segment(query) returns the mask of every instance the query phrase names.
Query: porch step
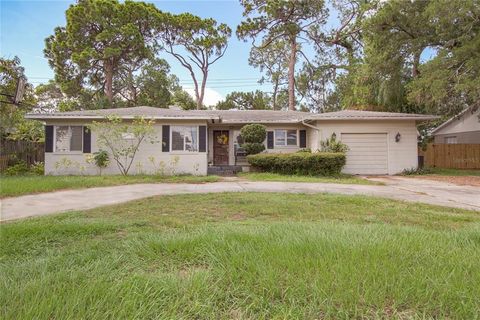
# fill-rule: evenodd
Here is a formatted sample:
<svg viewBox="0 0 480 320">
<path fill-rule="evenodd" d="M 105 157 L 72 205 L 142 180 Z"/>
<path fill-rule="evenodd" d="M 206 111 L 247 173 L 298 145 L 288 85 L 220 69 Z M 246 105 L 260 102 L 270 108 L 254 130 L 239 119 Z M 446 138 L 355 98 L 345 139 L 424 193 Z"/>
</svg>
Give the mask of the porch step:
<svg viewBox="0 0 480 320">
<path fill-rule="evenodd" d="M 207 172 L 208 175 L 231 176 L 233 176 L 240 172 L 242 172 L 242 166 L 228 165 L 223 165 L 221 166 L 209 166 Z"/>
<path fill-rule="evenodd" d="M 249 166 L 249 164 L 246 158 L 247 157 L 237 157 L 236 162 L 235 160 L 235 165 L 238 166 L 243 166 L 241 167 L 248 166 Z"/>
</svg>

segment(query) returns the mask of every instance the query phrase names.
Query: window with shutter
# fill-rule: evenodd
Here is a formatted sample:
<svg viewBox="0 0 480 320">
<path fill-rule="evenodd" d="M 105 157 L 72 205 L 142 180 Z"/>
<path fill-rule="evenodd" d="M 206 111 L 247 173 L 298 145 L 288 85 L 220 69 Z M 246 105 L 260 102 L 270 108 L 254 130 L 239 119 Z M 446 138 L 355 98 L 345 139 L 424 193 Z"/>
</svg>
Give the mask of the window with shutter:
<svg viewBox="0 0 480 320">
<path fill-rule="evenodd" d="M 307 147 L 306 142 L 306 130 L 299 130 L 299 147 L 301 148 L 305 148 Z"/>
<path fill-rule="evenodd" d="M 55 140 L 54 138 L 55 146 L 55 152 L 62 152 L 83 151 L 83 126 L 55 126 Z"/>
<path fill-rule="evenodd" d="M 198 126 L 171 126 L 171 151 L 176 151 L 197 152 L 198 150 Z"/>
<path fill-rule="evenodd" d="M 274 132 L 272 131 L 268 131 L 267 134 L 267 149 L 273 149 L 274 147 Z"/>
<path fill-rule="evenodd" d="M 46 126 L 45 127 L 45 152 L 49 153 L 53 152 L 54 148 L 54 126 L 48 125 Z"/>
<path fill-rule="evenodd" d="M 83 153 L 91 153 L 91 132 L 89 128 L 85 126 L 83 128 Z"/>
<path fill-rule="evenodd" d="M 169 152 L 170 150 L 170 126 L 168 125 L 163 125 L 162 128 L 162 152 Z"/>
<path fill-rule="evenodd" d="M 206 152 L 207 150 L 207 127 L 205 126 L 199 126 L 199 152 Z"/>
<path fill-rule="evenodd" d="M 290 130 L 282 129 L 278 129 L 274 131 L 274 136 L 275 146 L 297 146 L 297 130 L 295 129 Z"/>
</svg>

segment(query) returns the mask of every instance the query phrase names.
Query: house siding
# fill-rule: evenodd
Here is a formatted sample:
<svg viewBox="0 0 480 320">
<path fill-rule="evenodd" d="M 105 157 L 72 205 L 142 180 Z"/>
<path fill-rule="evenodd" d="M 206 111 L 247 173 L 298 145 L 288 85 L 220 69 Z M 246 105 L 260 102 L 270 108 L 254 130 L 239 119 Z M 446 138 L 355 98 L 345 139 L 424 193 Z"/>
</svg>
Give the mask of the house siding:
<svg viewBox="0 0 480 320">
<path fill-rule="evenodd" d="M 418 164 L 417 141 L 417 129 L 414 121 L 370 121 L 357 120 L 353 121 L 317 121 L 316 125 L 320 130 L 319 135 L 321 140 L 328 138 L 335 132 L 337 139 L 341 139 L 342 134 L 363 133 L 385 133 L 387 136 L 388 175 L 397 174 L 401 172 L 405 169 L 416 168 Z M 401 133 L 401 138 L 399 142 L 394 141 L 397 133 Z M 350 173 L 361 174 L 366 173 L 361 171 Z"/>
<path fill-rule="evenodd" d="M 461 132 L 442 134 L 436 134 L 434 137 L 434 142 L 438 144 L 444 144 L 445 142 L 445 138 L 448 137 L 456 137 L 457 142 L 455 143 L 462 144 L 480 144 L 480 130 L 478 131 Z"/>
<path fill-rule="evenodd" d="M 206 121 L 192 122 L 179 121 L 175 122 L 169 121 L 168 123 L 162 122 L 156 122 L 154 126 L 156 134 L 156 138 L 154 143 L 142 142 L 137 153 L 130 169 L 129 174 L 152 174 L 156 173 L 171 174 L 182 174 L 207 175 L 207 152 L 162 152 L 162 125 L 168 124 L 173 125 L 206 125 Z M 47 152 L 45 155 L 45 174 L 50 175 L 94 175 L 99 174 L 98 168 L 93 164 L 87 162 L 88 153 L 76 152 Z M 121 173 L 111 155 L 110 156 L 110 162 L 107 168 L 102 170 L 102 174 L 119 174 Z M 49 122 L 48 125 L 88 125 L 88 123 L 76 121 L 58 121 L 54 122 Z M 97 136 L 94 130 L 91 133 L 91 154 L 100 150 L 97 141 Z"/>
<path fill-rule="evenodd" d="M 480 108 L 476 108 L 478 109 L 474 111 L 467 110 L 463 115 L 457 117 L 434 133 L 435 138 L 436 139 L 436 136 L 444 137 L 447 136 L 456 136 L 460 139 L 459 135 L 464 134 L 462 139 L 471 141 L 471 139 L 478 137 L 478 133 L 480 132 Z M 439 142 L 435 141 L 436 143 L 443 143 L 443 139 L 439 138 Z M 457 142 L 460 143 L 480 143 L 480 142 Z"/>
<path fill-rule="evenodd" d="M 234 145 L 235 133 L 241 131 L 242 125 L 210 125 L 208 128 L 208 162 L 213 163 L 214 156 L 213 151 L 213 131 L 220 130 L 229 130 L 229 165 L 234 165 L 235 163 Z M 273 131 L 277 129 L 284 129 L 307 130 L 307 148 L 311 146 L 311 140 L 313 137 L 310 133 L 311 128 L 305 126 L 301 124 L 276 124 L 274 125 L 268 124 L 265 125 L 267 131 Z M 267 143 L 266 138 L 264 142 L 265 148 L 265 152 L 270 153 L 291 153 L 296 152 L 301 149 L 299 146 L 299 138 L 297 138 L 297 146 L 276 146 L 272 149 L 267 149 Z M 299 134 L 297 131 L 297 135 Z"/>
<path fill-rule="evenodd" d="M 213 164 L 213 130 L 229 130 L 229 165 L 235 164 L 234 145 L 235 134 L 239 132 L 243 125 L 210 124 L 205 120 L 188 121 L 184 120 L 169 120 L 167 121 L 157 121 L 154 126 L 157 138 L 155 143 L 142 143 L 130 170 L 130 174 L 151 174 L 155 173 L 172 174 L 183 174 L 206 175 L 209 162 Z M 315 121 L 310 124 L 318 129 L 300 124 L 266 124 L 267 131 L 272 131 L 276 129 L 287 129 L 306 130 L 306 146 L 314 151 L 320 150 L 320 141 L 330 137 L 334 132 L 340 140 L 342 134 L 363 133 L 385 133 L 387 137 L 388 174 L 396 174 L 408 168 L 415 168 L 417 164 L 417 132 L 414 120 L 387 120 L 383 121 L 363 120 L 330 120 L 326 121 Z M 208 134 L 207 145 L 207 152 L 162 152 L 162 125 L 192 125 L 199 126 L 206 125 Z M 80 152 L 67 152 L 63 153 L 47 152 L 45 156 L 45 173 L 53 175 L 78 174 L 95 175 L 99 173 L 95 165 L 86 161 L 89 154 Z M 83 121 L 73 119 L 68 121 L 64 120 L 49 120 L 46 125 L 89 125 Z M 291 153 L 299 150 L 298 141 L 297 146 L 280 147 L 275 145 L 273 149 L 265 149 L 269 153 Z M 121 174 L 112 158 L 109 166 L 101 172 L 105 174 Z M 93 130 L 91 134 L 91 153 L 99 151 L 96 134 Z M 395 142 L 395 136 L 398 132 L 402 135 L 400 142 Z M 366 173 L 360 170 L 355 174 L 362 174 Z"/>
</svg>

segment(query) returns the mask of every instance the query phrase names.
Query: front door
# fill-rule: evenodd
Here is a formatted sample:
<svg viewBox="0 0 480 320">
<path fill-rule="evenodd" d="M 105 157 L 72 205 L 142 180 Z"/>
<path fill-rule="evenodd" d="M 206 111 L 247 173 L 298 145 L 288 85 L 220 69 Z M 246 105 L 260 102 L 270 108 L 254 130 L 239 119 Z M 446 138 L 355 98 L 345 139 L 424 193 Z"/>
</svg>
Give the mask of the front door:
<svg viewBox="0 0 480 320">
<path fill-rule="evenodd" d="M 229 130 L 213 130 L 213 139 L 214 165 L 228 165 L 229 159 Z"/>
</svg>

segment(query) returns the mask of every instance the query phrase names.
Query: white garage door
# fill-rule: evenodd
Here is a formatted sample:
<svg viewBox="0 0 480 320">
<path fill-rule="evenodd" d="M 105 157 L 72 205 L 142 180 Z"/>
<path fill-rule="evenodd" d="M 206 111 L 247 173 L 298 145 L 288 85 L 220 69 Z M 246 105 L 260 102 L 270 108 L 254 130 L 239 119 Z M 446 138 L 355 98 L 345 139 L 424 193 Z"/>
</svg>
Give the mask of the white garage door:
<svg viewBox="0 0 480 320">
<path fill-rule="evenodd" d="M 341 141 L 349 147 L 347 154 L 346 165 L 344 168 L 343 172 L 353 174 L 388 174 L 388 158 L 387 133 L 341 133 Z"/>
</svg>

